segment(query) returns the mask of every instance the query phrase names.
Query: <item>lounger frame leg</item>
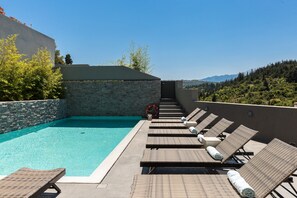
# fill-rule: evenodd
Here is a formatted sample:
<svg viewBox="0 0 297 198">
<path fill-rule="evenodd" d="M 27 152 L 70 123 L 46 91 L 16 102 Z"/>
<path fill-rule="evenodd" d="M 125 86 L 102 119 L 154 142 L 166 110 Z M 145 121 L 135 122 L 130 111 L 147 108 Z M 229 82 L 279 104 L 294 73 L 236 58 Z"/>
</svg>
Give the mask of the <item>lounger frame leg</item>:
<svg viewBox="0 0 297 198">
<path fill-rule="evenodd" d="M 235 155 L 232 156 L 232 157 L 236 162 L 236 163 L 240 164 L 244 164 L 242 163 L 244 162 Z"/>
<path fill-rule="evenodd" d="M 57 191 L 57 195 L 61 193 L 61 189 L 55 184 L 53 184 L 49 187 L 52 189 L 55 189 Z"/>
<path fill-rule="evenodd" d="M 150 174 L 154 171 L 156 167 L 149 167 L 148 175 L 149 174 Z"/>
<path fill-rule="evenodd" d="M 287 178 L 284 182 L 288 183 L 291 188 L 290 190 L 287 186 L 286 188 L 283 184 L 280 184 L 280 186 L 292 195 L 297 198 L 297 191 L 293 185 L 292 186 L 293 180 L 293 179 L 294 178 L 291 177 Z M 278 195 L 278 197 L 282 197 L 281 198 L 283 197 L 280 193 L 275 190 L 273 190 L 274 193 Z M 295 177 L 297 176 L 297 175 L 293 174 L 291 175 Z M 271 196 L 275 197 L 274 194 L 271 193 Z"/>
<path fill-rule="evenodd" d="M 218 137 L 222 142 L 226 137 L 227 136 L 223 134 L 219 134 Z"/>
<path fill-rule="evenodd" d="M 292 186 L 291 182 L 288 182 L 288 183 L 292 189 L 292 190 L 289 189 L 281 184 L 280 186 L 284 188 L 284 189 L 295 197 L 297 198 L 297 192 L 293 185 Z"/>
<path fill-rule="evenodd" d="M 273 198 L 277 198 L 280 197 L 278 198 L 284 198 L 280 193 L 275 190 L 273 190 L 270 194 Z M 278 196 L 278 197 L 277 197 L 273 194 L 274 193 Z"/>
<path fill-rule="evenodd" d="M 283 187 L 286 191 L 293 195 L 294 197 L 297 197 L 297 191 L 295 188 L 292 184 L 294 181 L 293 181 L 293 177 L 297 177 L 297 175 L 296 174 L 292 174 L 293 177 L 290 177 L 288 178 L 287 182 L 290 186 L 291 187 L 291 190 L 289 188 L 286 187 L 281 184 L 280 186 Z"/>
<path fill-rule="evenodd" d="M 254 152 L 247 152 L 244 148 L 244 147 L 240 148 L 235 154 L 236 155 L 242 155 L 245 159 L 250 160 L 251 158 L 249 157 L 254 155 Z"/>
</svg>

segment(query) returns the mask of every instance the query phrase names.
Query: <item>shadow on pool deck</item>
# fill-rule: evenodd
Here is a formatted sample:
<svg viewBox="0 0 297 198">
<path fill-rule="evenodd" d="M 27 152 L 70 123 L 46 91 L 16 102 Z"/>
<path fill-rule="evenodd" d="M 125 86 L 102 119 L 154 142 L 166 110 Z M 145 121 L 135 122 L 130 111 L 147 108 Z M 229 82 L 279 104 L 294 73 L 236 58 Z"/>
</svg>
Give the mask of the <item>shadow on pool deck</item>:
<svg viewBox="0 0 297 198">
<path fill-rule="evenodd" d="M 109 172 L 101 184 L 66 184 L 58 183 L 58 186 L 61 188 L 62 192 L 61 194 L 57 196 L 59 198 L 115 198 L 125 198 L 129 197 L 134 175 L 142 173 L 142 169 L 140 166 L 140 162 L 144 150 L 147 137 L 147 132 L 150 122 L 146 121 L 142 127 L 133 139 Z M 253 141 L 249 141 L 245 147 L 248 151 L 252 151 L 256 154 L 263 148 L 267 145 L 265 144 Z M 187 173 L 187 171 L 198 173 L 205 173 L 210 174 L 215 172 L 207 171 L 204 169 L 188 169 L 183 173 Z M 285 197 L 289 197 L 289 195 L 284 189 L 278 188 L 280 193 L 282 193 Z M 56 197 L 54 194 L 49 194 L 43 197 Z M 218 170 L 219 173 L 226 172 L 223 170 Z M 161 170 L 162 173 L 166 173 L 166 170 Z M 296 182 L 292 184 L 297 187 Z"/>
</svg>

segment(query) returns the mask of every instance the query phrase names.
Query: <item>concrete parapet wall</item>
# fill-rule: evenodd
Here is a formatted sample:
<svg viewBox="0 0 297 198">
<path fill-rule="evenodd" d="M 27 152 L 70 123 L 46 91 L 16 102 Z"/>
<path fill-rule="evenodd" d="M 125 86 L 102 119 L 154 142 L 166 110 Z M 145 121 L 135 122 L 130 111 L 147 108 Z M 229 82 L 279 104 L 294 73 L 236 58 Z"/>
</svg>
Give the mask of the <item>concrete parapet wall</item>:
<svg viewBox="0 0 297 198">
<path fill-rule="evenodd" d="M 49 122 L 54 120 L 61 119 L 66 117 L 66 101 L 59 99 L 52 99 L 48 100 L 43 100 L 21 101 L 16 101 L 0 102 L 0 133 L 10 132 L 11 131 L 20 129 L 40 124 Z"/>
<path fill-rule="evenodd" d="M 295 143 L 297 146 L 297 108 L 291 107 L 284 107 L 261 105 L 238 104 L 230 103 L 212 102 L 196 101 L 198 96 L 197 91 L 193 90 L 186 90 L 181 88 L 180 81 L 176 87 L 176 95 L 177 99 L 184 108 L 186 112 L 190 112 L 197 107 L 208 111 L 235 122 L 233 126 L 229 128 L 229 132 L 233 131 L 237 127 L 241 124 L 251 128 L 259 131 L 259 132 L 254 139 L 267 143 L 273 139 L 273 138 L 277 138 L 289 143 Z M 196 100 L 193 98 L 196 97 Z"/>
<path fill-rule="evenodd" d="M 134 116 L 132 115 L 144 116 L 146 106 L 150 103 L 158 103 L 161 97 L 160 88 L 161 85 L 160 80 L 144 81 L 130 81 L 112 80 L 110 81 L 98 80 L 88 81 L 64 81 L 64 85 L 66 89 L 67 109 L 67 113 L 71 116 L 75 115 L 88 116 L 111 116 L 121 115 Z"/>
<path fill-rule="evenodd" d="M 51 55 L 52 61 L 54 61 L 55 50 L 56 46 L 54 39 L 51 38 L 25 25 L 12 20 L 6 16 L 0 15 L 0 38 L 5 38 L 10 35 L 15 34 L 19 35 L 18 36 L 16 41 L 16 45 L 21 54 L 27 54 L 27 58 L 29 58 L 34 54 L 36 53 L 38 49 L 42 48 L 46 48 L 50 51 Z"/>
</svg>

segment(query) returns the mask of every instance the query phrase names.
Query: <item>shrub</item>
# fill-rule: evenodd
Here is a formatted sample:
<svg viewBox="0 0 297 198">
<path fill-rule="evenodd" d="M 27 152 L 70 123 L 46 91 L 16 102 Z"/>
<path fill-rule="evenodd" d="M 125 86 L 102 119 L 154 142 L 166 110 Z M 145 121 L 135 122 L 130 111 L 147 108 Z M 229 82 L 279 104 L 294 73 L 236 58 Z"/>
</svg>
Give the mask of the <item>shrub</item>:
<svg viewBox="0 0 297 198">
<path fill-rule="evenodd" d="M 20 54 L 15 44 L 16 39 L 18 35 L 12 35 L 4 39 L 0 39 L 0 100 L 22 100 L 43 99 L 58 98 L 61 96 L 62 88 L 61 82 L 62 78 L 62 75 L 59 70 L 52 71 L 53 62 L 51 60 L 50 52 L 45 49 L 39 49 L 37 53 L 33 55 L 31 59 L 25 59 L 24 54 Z"/>
</svg>

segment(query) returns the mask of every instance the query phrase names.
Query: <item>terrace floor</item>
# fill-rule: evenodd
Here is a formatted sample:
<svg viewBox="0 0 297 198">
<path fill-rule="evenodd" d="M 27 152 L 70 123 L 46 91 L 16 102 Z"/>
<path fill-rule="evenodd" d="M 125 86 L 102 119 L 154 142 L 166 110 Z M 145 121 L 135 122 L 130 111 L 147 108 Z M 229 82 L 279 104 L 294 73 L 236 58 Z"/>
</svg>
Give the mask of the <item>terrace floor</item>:
<svg viewBox="0 0 297 198">
<path fill-rule="evenodd" d="M 101 198 L 125 198 L 129 197 L 134 174 L 141 174 L 142 169 L 139 165 L 145 146 L 147 136 L 147 132 L 150 122 L 146 120 L 143 125 L 117 161 L 104 179 L 100 184 L 74 184 L 58 183 L 58 186 L 61 188 L 62 192 L 57 198 Z M 259 152 L 266 144 L 254 141 L 249 141 L 245 147 L 249 151 L 254 151 L 255 154 Z M 278 190 L 285 197 L 290 197 L 290 194 L 286 192 L 286 191 L 279 187 Z M 50 193 L 46 193 L 44 197 L 55 197 Z M 296 182 L 292 184 L 297 188 Z M 200 169 L 198 172 L 202 170 Z"/>
</svg>

